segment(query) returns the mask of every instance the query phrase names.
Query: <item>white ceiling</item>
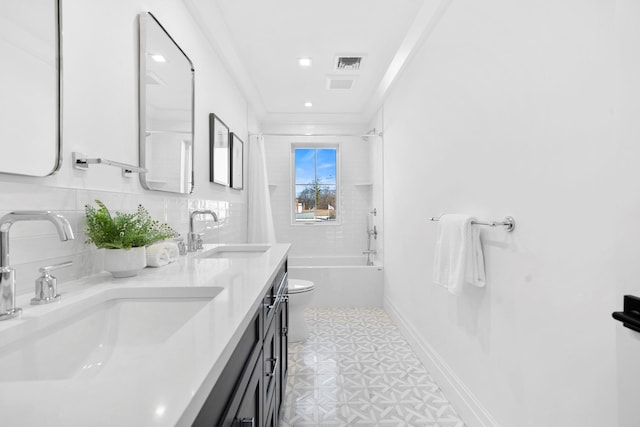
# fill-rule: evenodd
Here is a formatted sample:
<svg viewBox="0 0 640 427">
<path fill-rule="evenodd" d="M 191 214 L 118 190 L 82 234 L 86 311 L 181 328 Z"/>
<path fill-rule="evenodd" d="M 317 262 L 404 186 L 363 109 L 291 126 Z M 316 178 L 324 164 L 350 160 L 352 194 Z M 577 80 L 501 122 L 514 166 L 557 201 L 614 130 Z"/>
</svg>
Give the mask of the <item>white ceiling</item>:
<svg viewBox="0 0 640 427">
<path fill-rule="evenodd" d="M 379 107 L 386 90 L 429 27 L 440 0 L 213 0 L 191 0 L 185 3 L 191 6 L 198 22 L 219 52 L 257 113 L 261 123 L 340 123 L 365 124 Z M 335 56 L 366 55 L 358 72 L 335 71 L 334 64 Z M 327 80 L 329 76 L 354 78 L 352 89 L 327 90 Z M 301 68 L 296 61 L 301 57 L 312 57 L 313 63 L 310 68 Z M 314 103 L 310 109 L 304 106 L 306 101 Z"/>
</svg>

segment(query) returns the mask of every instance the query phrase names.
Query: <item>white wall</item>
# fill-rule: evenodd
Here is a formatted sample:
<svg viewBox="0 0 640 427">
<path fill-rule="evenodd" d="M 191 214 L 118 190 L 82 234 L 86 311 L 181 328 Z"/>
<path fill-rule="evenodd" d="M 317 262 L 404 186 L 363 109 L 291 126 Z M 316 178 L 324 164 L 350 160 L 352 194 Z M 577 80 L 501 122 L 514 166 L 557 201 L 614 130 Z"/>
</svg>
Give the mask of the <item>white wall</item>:
<svg viewBox="0 0 640 427">
<path fill-rule="evenodd" d="M 615 108 L 616 158 L 613 189 L 616 195 L 615 221 L 610 225 L 615 237 L 614 262 L 613 268 L 616 288 L 616 310 L 622 310 L 622 295 L 629 294 L 640 295 L 639 268 L 640 252 L 640 227 L 638 221 L 640 186 L 640 174 L 638 170 L 640 131 L 640 69 L 640 3 L 633 0 L 621 0 L 616 3 L 617 9 L 615 17 L 615 45 L 616 65 L 614 77 L 617 100 Z M 615 329 L 619 426 L 624 427 L 636 427 L 640 418 L 640 398 L 637 387 L 640 376 L 640 334 L 617 325 Z"/>
<path fill-rule="evenodd" d="M 322 255 L 360 255 L 367 247 L 367 216 L 372 207 L 371 142 L 360 137 L 308 137 L 268 136 L 264 138 L 272 208 L 277 242 L 292 243 L 291 254 L 299 256 Z M 292 224 L 292 213 L 293 205 L 291 181 L 291 143 L 340 144 L 339 198 L 340 220 L 339 224 Z M 313 133 L 337 134 L 359 134 L 364 132 L 359 130 L 329 127 Z M 295 133 L 299 132 L 296 127 L 269 127 L 269 132 L 277 132 Z"/>
<path fill-rule="evenodd" d="M 591 426 L 638 425 L 630 416 L 639 401 L 637 364 L 640 341 L 609 316 L 612 311 L 621 309 L 623 292 L 640 294 L 639 231 L 640 187 L 640 129 L 639 6 L 632 1 L 580 0 L 530 2 L 454 0 L 433 32 L 395 84 L 384 105 L 385 283 L 387 306 L 412 335 L 470 425 L 538 426 Z M 512 214 L 518 223 L 514 232 L 484 228 L 482 232 L 488 281 L 486 289 L 467 289 L 458 299 L 432 283 L 434 248 L 437 225 L 426 218 L 456 211 L 495 221 Z"/>
<path fill-rule="evenodd" d="M 77 266 L 69 272 L 60 272 L 59 277 L 68 279 L 90 274 L 101 269 L 99 256 L 92 253 L 89 245 L 83 243 L 83 205 L 95 198 L 101 198 L 115 209 L 133 211 L 138 203 L 142 203 L 158 218 L 166 221 L 184 235 L 187 231 L 189 210 L 203 207 L 215 209 L 221 218 L 220 226 L 207 230 L 206 239 L 216 242 L 246 242 L 246 193 L 209 183 L 208 137 L 209 133 L 208 114 L 214 111 L 235 132 L 248 142 L 248 123 L 255 123 L 255 117 L 248 110 L 246 101 L 182 1 L 106 0 L 93 1 L 67 0 L 62 3 L 63 41 L 63 136 L 63 165 L 59 172 L 48 178 L 0 176 L 0 214 L 19 209 L 43 209 L 60 210 L 71 219 L 77 234 L 76 242 L 59 243 L 54 230 L 49 224 L 15 224 L 11 230 L 12 264 L 17 266 L 20 293 L 30 291 L 39 265 L 73 259 Z M 151 11 L 193 61 L 195 70 L 195 192 L 189 196 L 150 192 L 142 189 L 137 178 L 123 178 L 117 168 L 97 165 L 84 172 L 71 168 L 71 153 L 75 151 L 128 163 L 138 164 L 137 62 L 138 54 L 137 15 L 143 11 Z"/>
</svg>

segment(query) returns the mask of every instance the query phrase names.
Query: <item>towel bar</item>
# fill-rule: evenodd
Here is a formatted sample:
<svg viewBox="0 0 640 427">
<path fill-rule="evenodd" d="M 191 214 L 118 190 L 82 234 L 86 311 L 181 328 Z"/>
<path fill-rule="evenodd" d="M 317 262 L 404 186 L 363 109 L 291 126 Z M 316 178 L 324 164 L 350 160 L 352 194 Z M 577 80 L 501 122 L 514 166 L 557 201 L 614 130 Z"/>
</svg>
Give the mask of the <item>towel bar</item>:
<svg viewBox="0 0 640 427">
<path fill-rule="evenodd" d="M 122 175 L 126 177 L 130 177 L 132 173 L 145 173 L 149 171 L 144 168 L 137 166 L 101 158 L 88 158 L 84 153 L 74 152 L 72 153 L 73 167 L 80 170 L 86 170 L 89 168 L 89 164 L 100 164 L 117 167 L 122 169 Z"/>
<path fill-rule="evenodd" d="M 486 222 L 474 220 L 473 219 L 472 224 L 479 225 L 483 225 L 493 227 L 500 226 L 504 226 L 507 232 L 512 232 L 515 227 L 515 220 L 512 216 L 507 216 L 503 221 L 499 222 L 496 221 Z M 429 220 L 432 221 L 440 221 L 440 217 L 430 217 Z"/>
</svg>

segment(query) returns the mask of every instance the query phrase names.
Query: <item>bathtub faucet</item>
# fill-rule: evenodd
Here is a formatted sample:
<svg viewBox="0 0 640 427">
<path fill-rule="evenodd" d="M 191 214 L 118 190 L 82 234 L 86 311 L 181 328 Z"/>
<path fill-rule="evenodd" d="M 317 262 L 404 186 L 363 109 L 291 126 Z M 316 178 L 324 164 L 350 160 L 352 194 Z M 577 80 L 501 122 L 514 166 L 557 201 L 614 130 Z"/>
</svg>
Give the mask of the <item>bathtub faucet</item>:
<svg viewBox="0 0 640 427">
<path fill-rule="evenodd" d="M 366 265 L 369 266 L 373 266 L 374 264 L 372 260 L 371 259 L 371 255 L 375 255 L 377 254 L 377 250 L 373 249 L 374 250 L 366 250 L 361 253 L 368 255 L 367 256 L 367 261 Z"/>
<path fill-rule="evenodd" d="M 374 225 L 371 229 L 367 229 L 367 233 L 370 239 L 371 235 L 372 236 L 377 240 L 377 234 L 378 236 L 377 227 Z"/>
</svg>

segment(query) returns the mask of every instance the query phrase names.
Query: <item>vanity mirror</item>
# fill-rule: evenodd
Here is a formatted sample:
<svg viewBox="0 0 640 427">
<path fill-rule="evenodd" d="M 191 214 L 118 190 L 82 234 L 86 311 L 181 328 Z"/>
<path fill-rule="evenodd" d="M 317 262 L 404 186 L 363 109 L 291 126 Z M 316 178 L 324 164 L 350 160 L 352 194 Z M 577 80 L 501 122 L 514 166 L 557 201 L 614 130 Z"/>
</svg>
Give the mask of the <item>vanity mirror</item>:
<svg viewBox="0 0 640 427">
<path fill-rule="evenodd" d="M 189 193 L 193 192 L 194 174 L 193 170 L 194 158 L 193 140 L 194 96 L 194 69 L 191 61 L 151 13 L 141 13 L 139 17 L 139 131 L 140 166 L 147 169 L 147 173 L 140 174 L 141 183 L 144 189 L 180 193 Z"/>
<path fill-rule="evenodd" d="M 0 172 L 19 175 L 40 176 L 50 175 L 59 169 L 61 160 L 60 123 L 60 7 L 59 0 L 3 0 L 0 16 L 0 56 L 3 64 L 0 68 L 0 138 L 3 146 L 3 151 L 0 157 Z"/>
</svg>

